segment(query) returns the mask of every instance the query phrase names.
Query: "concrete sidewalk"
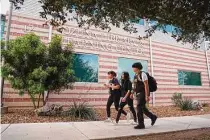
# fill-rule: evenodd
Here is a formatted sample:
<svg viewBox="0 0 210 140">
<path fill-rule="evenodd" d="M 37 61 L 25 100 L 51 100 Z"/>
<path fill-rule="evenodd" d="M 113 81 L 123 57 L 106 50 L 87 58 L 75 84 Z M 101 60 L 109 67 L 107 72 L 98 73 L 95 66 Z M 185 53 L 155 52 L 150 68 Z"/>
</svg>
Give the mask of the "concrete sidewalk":
<svg viewBox="0 0 210 140">
<path fill-rule="evenodd" d="M 129 136 L 135 136 L 148 134 L 166 132 L 182 130 L 202 128 L 210 127 L 210 114 L 207 115 L 178 117 L 161 118 L 157 120 L 155 126 L 150 126 L 151 122 L 147 119 L 145 120 L 146 128 L 145 130 L 137 130 L 133 129 L 134 125 L 132 125 L 126 121 L 120 121 L 119 125 L 114 125 L 111 123 L 105 123 L 101 121 L 82 122 L 56 123 L 39 123 L 17 124 L 1 124 L 1 130 L 2 140 L 79 140 L 98 139 L 102 139 L 118 137 Z"/>
</svg>

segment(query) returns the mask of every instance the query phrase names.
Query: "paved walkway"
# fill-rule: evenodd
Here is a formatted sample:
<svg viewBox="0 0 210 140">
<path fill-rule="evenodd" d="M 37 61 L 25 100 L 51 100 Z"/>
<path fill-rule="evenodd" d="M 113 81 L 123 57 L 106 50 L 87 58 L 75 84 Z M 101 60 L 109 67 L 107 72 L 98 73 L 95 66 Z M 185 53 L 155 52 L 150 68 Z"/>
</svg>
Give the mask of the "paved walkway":
<svg viewBox="0 0 210 140">
<path fill-rule="evenodd" d="M 145 130 L 136 130 L 132 128 L 135 127 L 126 121 L 120 121 L 119 125 L 114 125 L 111 123 L 105 123 L 101 121 L 82 122 L 56 123 L 39 123 L 17 124 L 1 124 L 1 130 L 2 140 L 79 140 L 98 139 L 115 138 L 113 137 L 131 136 L 142 135 L 156 133 L 175 131 L 182 130 L 201 128 L 210 127 L 210 114 L 207 115 L 195 116 L 177 117 L 161 118 L 157 120 L 155 126 L 150 126 L 151 121 L 147 119 L 145 120 L 146 128 Z"/>
</svg>

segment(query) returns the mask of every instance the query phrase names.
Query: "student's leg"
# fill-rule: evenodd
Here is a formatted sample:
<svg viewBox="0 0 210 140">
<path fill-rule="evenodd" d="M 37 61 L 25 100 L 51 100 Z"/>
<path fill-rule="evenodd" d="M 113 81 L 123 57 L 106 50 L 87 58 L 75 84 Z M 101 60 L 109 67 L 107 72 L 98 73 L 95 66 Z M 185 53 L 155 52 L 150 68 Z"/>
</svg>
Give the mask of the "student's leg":
<svg viewBox="0 0 210 140">
<path fill-rule="evenodd" d="M 124 106 L 128 103 L 124 102 L 121 102 L 120 105 L 120 109 L 119 107 L 118 113 L 116 119 L 116 123 L 118 123 L 120 118 L 121 114 L 123 111 Z"/>
<path fill-rule="evenodd" d="M 140 125 L 144 124 L 143 110 L 142 107 L 143 106 L 140 100 L 141 99 L 137 99 L 137 112 L 138 124 Z"/>
<path fill-rule="evenodd" d="M 120 99 L 120 95 L 115 95 L 114 98 L 114 103 L 116 111 L 120 110 L 119 109 Z M 122 109 L 122 114 L 127 115 L 127 113 L 123 110 Z"/>
<path fill-rule="evenodd" d="M 138 125 L 133 128 L 138 129 L 144 129 L 145 128 L 144 121 L 143 110 L 143 106 L 145 106 L 145 99 L 143 94 L 142 93 L 138 95 L 137 98 L 137 111 Z"/>
<path fill-rule="evenodd" d="M 152 122 L 151 125 L 154 125 L 157 119 L 157 116 L 151 113 L 146 106 L 145 104 L 143 107 L 143 111 L 146 116 L 150 118 Z"/>
<path fill-rule="evenodd" d="M 107 117 L 110 118 L 111 114 L 110 108 L 113 102 L 113 97 L 114 96 L 110 95 L 107 101 L 106 109 L 107 113 Z"/>
<path fill-rule="evenodd" d="M 129 108 L 133 115 L 134 121 L 135 122 L 137 122 L 137 118 L 135 108 L 134 110 L 133 99 L 131 99 L 128 97 L 127 101 Z"/>
<path fill-rule="evenodd" d="M 144 106 L 142 106 L 143 111 L 146 116 L 151 119 L 152 119 L 153 115 L 148 109 L 145 104 Z"/>
</svg>

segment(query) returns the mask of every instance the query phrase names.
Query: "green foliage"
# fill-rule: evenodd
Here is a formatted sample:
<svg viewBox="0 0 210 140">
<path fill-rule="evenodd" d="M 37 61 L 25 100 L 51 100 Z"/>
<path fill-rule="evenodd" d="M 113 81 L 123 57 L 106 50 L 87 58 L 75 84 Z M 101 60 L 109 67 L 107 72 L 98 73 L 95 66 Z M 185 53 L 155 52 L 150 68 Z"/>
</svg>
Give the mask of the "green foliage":
<svg viewBox="0 0 210 140">
<path fill-rule="evenodd" d="M 193 101 L 191 99 L 185 98 L 181 101 L 181 104 L 179 106 L 181 110 L 194 110 L 193 105 Z"/>
<path fill-rule="evenodd" d="M 70 116 L 74 118 L 76 118 L 88 120 L 95 120 L 97 119 L 95 110 L 89 106 L 88 106 L 86 102 L 79 103 L 75 102 L 74 103 L 72 107 L 69 107 L 71 108 L 63 113 L 67 116 Z"/>
<path fill-rule="evenodd" d="M 173 103 L 176 107 L 178 107 L 182 110 L 193 110 L 194 109 L 193 106 L 193 101 L 192 100 L 187 98 L 183 98 L 182 94 L 180 93 L 174 93 L 171 99 Z"/>
<path fill-rule="evenodd" d="M 111 26 L 121 27 L 125 30 L 131 32 L 138 32 L 134 25 L 130 21 L 135 21 L 142 18 L 150 19 L 154 21 L 158 21 L 157 24 L 152 25 L 152 27 L 147 30 L 148 36 L 154 33 L 155 29 L 156 30 L 162 29 L 166 33 L 166 25 L 171 25 L 175 26 L 174 33 L 171 35 L 178 41 L 182 40 L 183 41 L 197 44 L 200 38 L 200 34 L 204 33 L 204 35 L 206 38 L 210 37 L 210 24 L 209 20 L 210 8 L 210 0 L 201 0 L 197 1 L 183 0 L 170 1 L 162 0 L 134 0 L 130 1 L 108 0 L 87 0 L 83 1 L 73 0 L 40 0 L 43 10 L 40 14 L 42 18 L 47 18 L 48 14 L 52 16 L 51 23 L 55 26 L 60 26 L 64 24 L 69 20 L 76 19 L 80 27 L 81 26 L 88 25 L 92 25 L 98 27 L 102 29 L 106 29 L 111 30 Z M 73 13 L 74 11 L 78 14 L 71 18 L 70 19 L 68 13 Z M 15 4 L 19 3 L 23 3 L 25 0 L 16 0 Z"/>
<path fill-rule="evenodd" d="M 175 106 L 179 107 L 182 101 L 183 100 L 182 95 L 181 93 L 174 93 L 171 99 L 173 103 Z"/>
<path fill-rule="evenodd" d="M 73 57 L 72 51 L 72 47 L 70 46 L 62 50 L 61 41 L 61 37 L 57 36 L 57 35 L 52 38 L 52 41 L 48 47 L 40 41 L 40 38 L 34 34 L 28 34 L 14 40 L 8 41 L 8 50 L 2 50 L 2 55 L 5 60 L 5 64 L 2 68 L 2 74 L 11 84 L 13 89 L 19 89 L 21 96 L 25 92 L 27 92 L 31 98 L 35 108 L 36 108 L 35 99 L 36 95 L 43 93 L 45 91 L 54 91 L 58 92 L 64 89 L 72 87 L 72 83 L 75 81 L 74 72 L 72 69 L 72 64 L 71 64 Z"/>
</svg>

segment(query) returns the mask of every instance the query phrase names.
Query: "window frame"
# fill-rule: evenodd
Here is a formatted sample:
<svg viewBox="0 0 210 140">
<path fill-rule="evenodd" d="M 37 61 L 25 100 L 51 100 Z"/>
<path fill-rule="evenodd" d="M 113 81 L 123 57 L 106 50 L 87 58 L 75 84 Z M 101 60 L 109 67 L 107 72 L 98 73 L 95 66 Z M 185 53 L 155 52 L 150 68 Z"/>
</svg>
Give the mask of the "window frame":
<svg viewBox="0 0 210 140">
<path fill-rule="evenodd" d="M 96 55 L 98 59 L 97 63 L 98 61 L 98 77 L 97 75 L 98 81 L 96 82 L 74 82 L 77 84 L 98 84 L 99 82 L 99 54 L 88 53 L 80 52 L 74 52 L 73 54 L 87 55 Z"/>
<path fill-rule="evenodd" d="M 177 72 L 177 74 L 178 86 L 183 87 L 202 87 L 203 86 L 202 77 L 202 72 L 198 71 L 194 71 L 188 70 L 178 69 Z M 180 71 L 185 72 L 198 73 L 200 74 L 200 78 L 201 84 L 199 85 L 180 85 L 179 82 L 179 75 L 178 75 Z"/>
</svg>

